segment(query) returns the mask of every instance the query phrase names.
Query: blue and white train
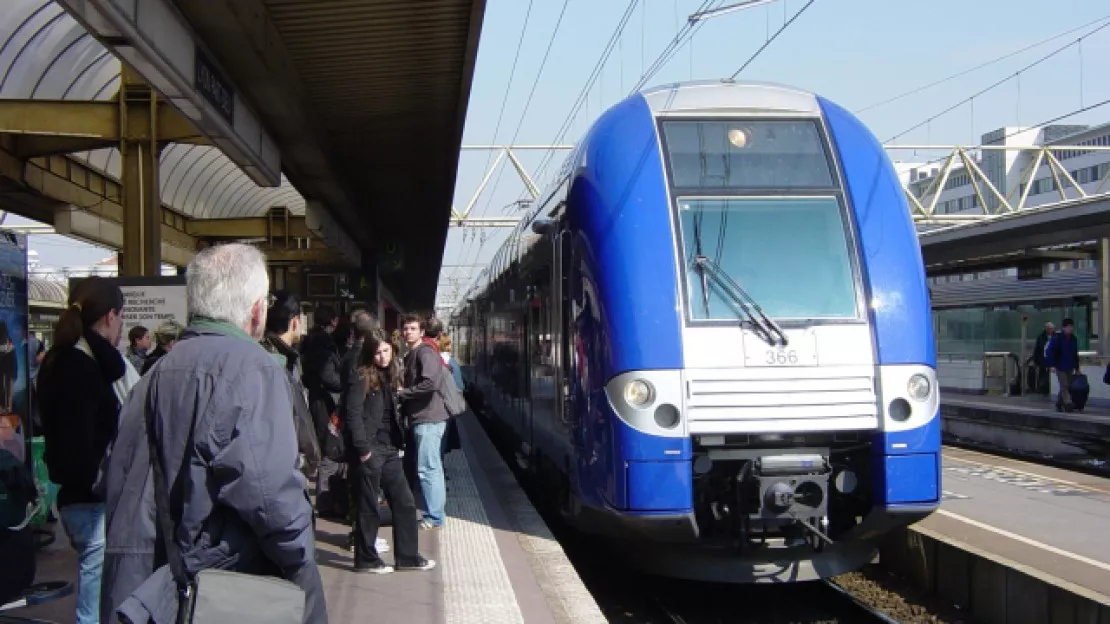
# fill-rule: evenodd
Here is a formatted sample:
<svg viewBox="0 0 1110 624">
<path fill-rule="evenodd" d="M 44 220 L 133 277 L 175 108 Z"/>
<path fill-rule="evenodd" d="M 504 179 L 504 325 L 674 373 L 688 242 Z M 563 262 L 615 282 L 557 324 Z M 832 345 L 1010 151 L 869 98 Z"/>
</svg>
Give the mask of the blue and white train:
<svg viewBox="0 0 1110 624">
<path fill-rule="evenodd" d="M 646 571 L 675 577 L 726 582 L 794 582 L 826 577 L 859 568 L 873 557 L 880 536 L 934 512 L 940 501 L 940 418 L 930 308 L 922 259 L 906 199 L 885 151 L 863 124 L 843 108 L 815 94 L 780 85 L 713 81 L 669 85 L 635 94 L 605 112 L 573 150 L 557 177 L 453 314 L 452 323 L 468 380 L 492 416 L 519 444 L 520 460 L 549 483 L 546 489 L 574 528 L 607 538 Z"/>
</svg>

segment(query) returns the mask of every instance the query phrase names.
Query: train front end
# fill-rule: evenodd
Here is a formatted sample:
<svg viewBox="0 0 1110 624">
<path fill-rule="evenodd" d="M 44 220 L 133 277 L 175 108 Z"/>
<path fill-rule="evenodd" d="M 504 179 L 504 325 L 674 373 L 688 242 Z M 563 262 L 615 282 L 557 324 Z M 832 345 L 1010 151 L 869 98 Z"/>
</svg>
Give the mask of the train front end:
<svg viewBox="0 0 1110 624">
<path fill-rule="evenodd" d="M 935 511 L 940 499 L 940 424 L 935 359 L 926 282 L 915 230 L 899 181 L 881 145 L 851 113 L 818 96 L 782 86 L 715 82 L 668 86 L 641 94 L 611 109 L 592 130 L 568 202 L 576 245 L 580 307 L 578 340 L 581 413 L 576 489 L 588 507 L 605 508 L 616 533 L 649 538 L 658 549 L 629 548 L 642 566 L 667 575 L 718 581 L 777 582 L 823 578 L 861 567 L 873 556 L 880 535 Z"/>
</svg>

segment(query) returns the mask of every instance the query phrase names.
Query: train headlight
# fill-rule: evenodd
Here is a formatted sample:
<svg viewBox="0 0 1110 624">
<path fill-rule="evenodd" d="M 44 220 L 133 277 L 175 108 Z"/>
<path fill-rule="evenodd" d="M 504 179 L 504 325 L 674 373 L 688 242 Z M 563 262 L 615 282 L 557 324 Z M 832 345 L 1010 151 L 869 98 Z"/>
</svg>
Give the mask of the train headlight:
<svg viewBox="0 0 1110 624">
<path fill-rule="evenodd" d="M 651 384 L 645 380 L 635 379 L 628 382 L 624 388 L 623 395 L 626 402 L 631 406 L 637 408 L 642 408 L 650 405 L 654 398 L 654 390 Z"/>
<path fill-rule="evenodd" d="M 907 385 L 907 390 L 909 397 L 917 401 L 923 401 L 929 398 L 931 391 L 931 384 L 928 378 L 922 374 L 914 374 L 909 379 Z"/>
</svg>

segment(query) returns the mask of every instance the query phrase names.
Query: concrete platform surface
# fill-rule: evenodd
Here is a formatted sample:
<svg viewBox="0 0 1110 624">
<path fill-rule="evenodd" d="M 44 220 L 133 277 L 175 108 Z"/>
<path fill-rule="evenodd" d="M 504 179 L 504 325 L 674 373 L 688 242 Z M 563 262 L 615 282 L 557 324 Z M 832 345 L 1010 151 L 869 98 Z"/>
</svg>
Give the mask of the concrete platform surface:
<svg viewBox="0 0 1110 624">
<path fill-rule="evenodd" d="M 437 561 L 437 568 L 428 572 L 397 572 L 384 576 L 352 573 L 352 555 L 346 548 L 349 526 L 322 520 L 317 525 L 317 558 L 326 592 L 330 622 L 404 622 L 412 624 L 565 624 L 572 623 L 600 624 L 607 621 L 564 554 L 473 416 L 467 413 L 459 422 L 463 451 L 447 455 L 448 491 L 448 520 L 442 530 L 421 533 L 421 554 Z M 76 559 L 60 527 L 57 542 L 39 552 L 39 580 L 76 579 Z M 49 604 L 7 612 L 3 614 L 67 623 L 73 621 L 74 597 Z M 392 535 L 387 526 L 380 535 L 392 543 Z M 392 552 L 382 556 L 391 564 Z"/>
<path fill-rule="evenodd" d="M 941 391 L 941 406 L 973 408 L 995 411 L 1003 411 L 1086 422 L 1110 423 L 1110 406 L 1088 404 L 1082 412 L 1061 413 L 1055 410 L 1055 395 L 1049 396 L 1039 395 L 1010 397 L 993 395 L 976 395 Z"/>
<path fill-rule="evenodd" d="M 957 541 L 970 544 L 1031 569 L 1083 588 L 1110 599 L 1110 541 L 1105 539 L 1110 520 L 1110 480 L 971 451 L 945 447 L 943 461 L 943 502 L 940 510 L 917 525 Z"/>
</svg>

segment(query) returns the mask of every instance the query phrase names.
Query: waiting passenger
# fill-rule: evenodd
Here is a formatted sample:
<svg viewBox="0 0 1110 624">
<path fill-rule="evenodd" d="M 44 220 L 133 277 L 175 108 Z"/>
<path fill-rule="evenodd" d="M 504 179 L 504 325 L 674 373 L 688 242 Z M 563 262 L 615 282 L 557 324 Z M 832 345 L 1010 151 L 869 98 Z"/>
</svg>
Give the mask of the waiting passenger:
<svg viewBox="0 0 1110 624">
<path fill-rule="evenodd" d="M 302 337 L 300 304 L 296 295 L 287 291 L 279 290 L 272 294 L 270 307 L 267 313 L 266 332 L 261 344 L 286 370 L 292 393 L 293 416 L 299 454 L 299 469 L 308 477 L 315 474 L 320 460 L 320 450 L 307 400 L 307 393 L 302 385 L 300 360 L 301 355 L 296 348 Z"/>
<path fill-rule="evenodd" d="M 305 622 L 327 623 L 325 597 L 315 557 L 311 507 L 305 493 L 307 481 L 296 468 L 297 452 L 289 385 L 284 368 L 258 345 L 266 327 L 268 276 L 263 254 L 250 245 L 230 244 L 206 248 L 191 260 L 186 275 L 189 324 L 178 344 L 139 383 L 124 407 L 121 427 L 101 478 L 106 490 L 107 538 L 101 622 L 115 622 L 118 615 L 135 624 L 177 622 L 178 590 L 156 531 L 154 493 L 147 423 L 162 463 L 176 539 L 188 577 L 217 566 L 241 573 L 285 578 L 305 591 Z"/>
<path fill-rule="evenodd" d="M 1079 371 L 1078 341 L 1074 334 L 1074 323 L 1072 319 L 1066 317 L 1061 324 L 1062 331 L 1054 335 L 1049 342 L 1045 350 L 1046 363 L 1057 377 L 1059 386 L 1059 391 L 1056 403 L 1057 411 L 1073 412 L 1074 406 L 1073 399 L 1071 395 L 1071 385 L 1074 377 Z"/>
<path fill-rule="evenodd" d="M 1052 322 L 1046 322 L 1044 326 L 1044 331 L 1038 334 L 1033 351 L 1032 358 L 1035 374 L 1030 387 L 1034 392 L 1046 395 L 1050 394 L 1050 385 L 1048 376 L 1049 368 L 1046 362 L 1046 356 L 1045 352 L 1048 345 L 1055 333 L 1055 328 Z"/>
<path fill-rule="evenodd" d="M 116 348 L 122 336 L 124 298 L 120 288 L 104 278 L 90 277 L 77 284 L 70 294 L 70 305 L 60 316 L 55 329 L 54 344 L 45 357 L 38 378 L 41 416 L 45 441 L 45 459 L 51 481 L 61 486 L 57 502 L 63 526 L 79 559 L 76 624 L 93 624 L 100 621 L 102 572 L 105 553 L 105 505 L 103 496 L 93 487 L 106 452 L 117 432 L 120 410 L 139 376 Z"/>
<path fill-rule="evenodd" d="M 442 441 L 447 428 L 449 415 L 439 391 L 442 375 L 448 374 L 446 366 L 438 355 L 435 339 L 425 337 L 426 322 L 418 316 L 410 315 L 405 317 L 402 332 L 409 351 L 404 360 L 404 388 L 398 393 L 404 414 L 407 418 L 415 448 L 415 467 L 426 510 L 420 526 L 425 530 L 439 529 L 445 522 L 446 488 L 442 459 Z"/>
<path fill-rule="evenodd" d="M 360 355 L 357 380 L 351 385 L 345 398 L 346 419 L 354 452 L 350 477 L 355 483 L 357 512 L 355 516 L 355 571 L 383 574 L 394 570 L 380 559 L 377 534 L 380 525 L 379 502 L 380 488 L 391 508 L 396 570 L 431 570 L 436 562 L 423 558 L 418 551 L 418 529 L 414 497 L 405 477 L 400 453 L 404 446 L 405 435 L 400 420 L 396 399 L 403 373 L 400 361 L 393 357 L 393 347 L 382 332 L 373 332 L 365 339 Z"/>
<path fill-rule="evenodd" d="M 453 343 L 449 334 L 441 331 L 437 339 L 438 349 L 441 357 L 450 370 L 453 380 L 460 393 L 466 389 L 461 372 L 461 368 L 453 354 Z M 441 447 L 443 456 L 454 450 L 461 449 L 461 442 L 458 431 L 457 418 L 449 418 L 446 432 Z"/>
<path fill-rule="evenodd" d="M 461 393 L 465 390 L 465 386 L 460 367 L 456 359 L 453 355 L 453 342 L 449 334 L 441 332 L 437 340 L 438 348 L 441 357 L 450 370 L 457 387 Z"/>
<path fill-rule="evenodd" d="M 184 329 L 180 324 L 172 320 L 170 320 L 161 324 L 154 332 L 155 348 L 146 358 L 141 369 L 141 374 L 145 374 L 158 360 L 172 350 Z"/>
<path fill-rule="evenodd" d="M 149 331 L 146 327 L 140 325 L 132 328 L 128 333 L 129 344 L 125 354 L 128 360 L 136 371 L 140 371 L 151 347 L 151 337 Z"/>
<path fill-rule="evenodd" d="M 345 399 L 352 385 L 358 381 L 359 377 L 358 371 L 362 349 L 367 335 L 378 327 L 372 313 L 364 309 L 360 309 L 351 314 L 351 322 L 355 331 L 355 338 L 350 349 L 342 357 L 340 363 L 340 378 L 343 391 L 339 409 L 341 414 L 347 414 L 346 403 Z M 357 474 L 351 474 L 347 480 L 347 485 L 349 496 L 347 519 L 352 527 L 349 537 L 348 548 L 352 551 L 355 547 L 355 528 L 357 509 Z M 389 551 L 389 544 L 383 539 L 379 538 L 375 546 L 380 554 Z M 354 456 L 355 452 L 348 447 L 348 456 Z M 346 427 L 346 434 L 349 438 L 344 442 L 349 442 L 350 428 Z"/>
<path fill-rule="evenodd" d="M 314 326 L 308 332 L 301 345 L 302 358 L 303 382 L 308 392 L 309 407 L 322 456 L 316 478 L 317 510 L 322 517 L 342 520 L 346 513 L 347 496 L 345 489 L 346 467 L 344 463 L 345 456 L 338 418 L 337 408 L 342 389 L 340 374 L 340 356 L 332 335 L 338 324 L 338 318 L 331 306 L 321 305 L 314 312 Z"/>
</svg>

